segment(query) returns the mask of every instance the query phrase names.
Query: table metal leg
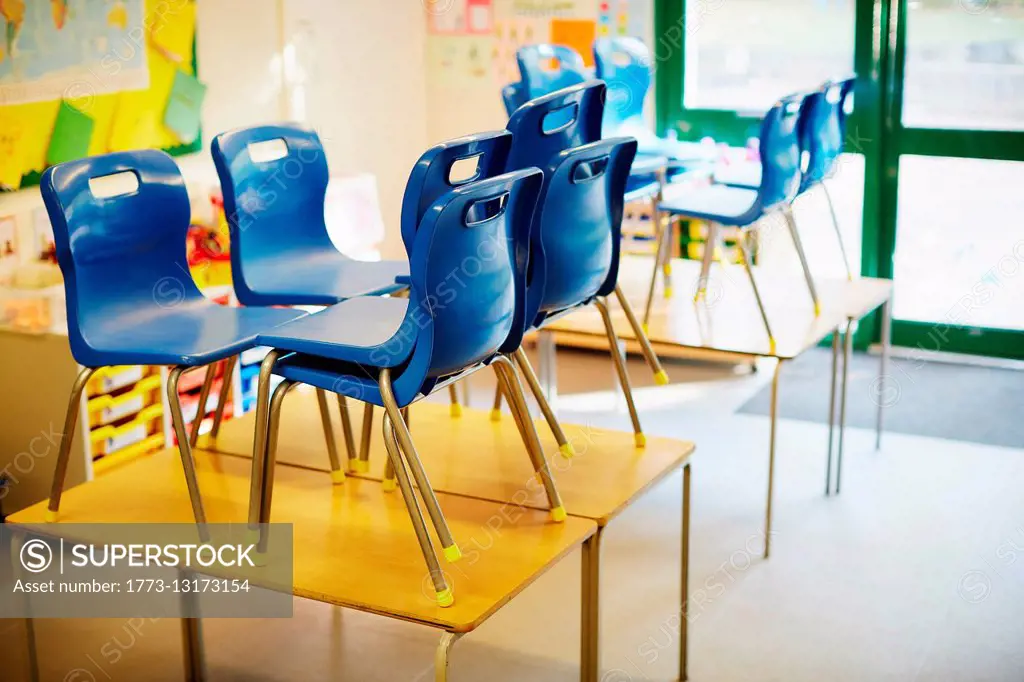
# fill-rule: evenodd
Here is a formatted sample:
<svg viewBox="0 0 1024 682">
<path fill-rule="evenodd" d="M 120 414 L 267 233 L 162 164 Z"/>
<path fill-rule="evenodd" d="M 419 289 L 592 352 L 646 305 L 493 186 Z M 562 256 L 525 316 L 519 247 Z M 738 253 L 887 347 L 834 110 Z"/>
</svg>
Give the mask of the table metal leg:
<svg viewBox="0 0 1024 682">
<path fill-rule="evenodd" d="M 580 678 L 581 682 L 595 682 L 599 681 L 600 662 L 600 556 L 603 527 L 599 526 L 595 534 L 586 540 L 582 547 L 581 567 L 582 571 L 581 590 L 581 667 Z"/>
<path fill-rule="evenodd" d="M 450 651 L 453 646 L 462 636 L 460 633 L 444 632 L 441 636 L 435 655 L 435 682 L 447 682 L 448 678 L 448 674 Z"/>
<path fill-rule="evenodd" d="M 683 467 L 681 550 L 681 576 L 680 637 L 679 682 L 685 682 L 688 678 L 688 620 L 689 610 L 688 606 L 689 582 L 690 526 L 691 494 L 691 467 L 689 463 Z"/>
<path fill-rule="evenodd" d="M 844 339 L 843 361 L 840 394 L 839 423 L 839 432 L 837 454 L 836 478 L 835 493 L 840 494 L 846 418 L 846 405 L 849 365 L 852 348 L 853 337 L 852 330 L 852 321 L 848 320 L 845 328 Z"/>
<path fill-rule="evenodd" d="M 840 330 L 838 327 L 833 331 L 831 344 L 832 354 L 831 377 L 830 388 L 828 445 L 825 494 L 827 496 L 831 494 L 831 473 L 833 457 L 834 431 L 836 412 L 836 392 L 839 356 Z"/>
<path fill-rule="evenodd" d="M 557 409 L 557 401 L 558 395 L 557 390 L 556 345 L 553 332 L 540 331 L 538 340 L 539 362 L 538 366 L 540 383 L 552 410 Z"/>
<path fill-rule="evenodd" d="M 879 373 L 879 396 L 877 408 L 876 433 L 876 450 L 880 450 L 883 428 L 883 416 L 885 400 L 881 397 L 881 392 L 884 387 L 884 383 L 887 377 L 891 344 L 891 328 L 892 324 L 891 315 L 891 298 L 884 302 L 881 309 L 882 325 L 880 338 L 881 348 L 881 353 Z"/>
<path fill-rule="evenodd" d="M 203 682 L 206 678 L 204 645 L 202 634 L 202 621 L 198 618 L 181 618 L 185 677 L 186 682 Z M 192 592 L 184 592 L 181 597 L 186 613 L 192 613 L 198 616 L 198 595 Z M 179 571 L 179 576 L 186 580 L 190 579 L 192 574 L 184 571 Z"/>
<path fill-rule="evenodd" d="M 775 457 L 777 436 L 777 424 L 778 418 L 777 409 L 779 378 L 784 362 L 780 357 L 775 368 L 772 381 L 770 405 L 770 438 L 768 484 L 765 523 L 764 558 L 769 559 L 772 528 L 772 511 Z"/>
</svg>

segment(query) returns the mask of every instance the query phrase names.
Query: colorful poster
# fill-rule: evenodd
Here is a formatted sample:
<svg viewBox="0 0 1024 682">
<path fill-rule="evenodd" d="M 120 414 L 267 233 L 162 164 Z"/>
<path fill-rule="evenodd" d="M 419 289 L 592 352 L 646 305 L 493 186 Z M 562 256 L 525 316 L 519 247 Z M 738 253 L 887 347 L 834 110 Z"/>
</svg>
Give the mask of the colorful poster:
<svg viewBox="0 0 1024 682">
<path fill-rule="evenodd" d="M 424 4 L 427 14 L 429 32 L 436 35 L 488 35 L 493 31 L 494 11 L 492 0 L 425 0 Z"/>
<path fill-rule="evenodd" d="M 551 19 L 550 32 L 550 40 L 553 44 L 566 46 L 572 48 L 583 57 L 584 64 L 588 67 L 594 67 L 594 62 L 592 46 L 596 35 L 596 22 L 591 19 L 557 19 Z"/>
<path fill-rule="evenodd" d="M 435 36 L 428 36 L 428 65 L 431 76 L 437 83 L 449 86 L 462 86 L 477 81 L 487 79 L 491 71 L 494 40 L 490 37 L 482 37 L 462 35 L 458 36 Z"/>
<path fill-rule="evenodd" d="M 86 90 L 90 96 L 147 88 L 149 82 L 143 0 L 79 0 L 73 3 L 68 0 L 0 0 L 0 106 L 77 97 Z"/>
<path fill-rule="evenodd" d="M 524 45 L 550 42 L 550 21 L 537 17 L 513 17 L 499 19 L 495 21 L 493 64 L 494 80 L 501 86 L 521 80 L 516 57 L 517 50 Z"/>
</svg>

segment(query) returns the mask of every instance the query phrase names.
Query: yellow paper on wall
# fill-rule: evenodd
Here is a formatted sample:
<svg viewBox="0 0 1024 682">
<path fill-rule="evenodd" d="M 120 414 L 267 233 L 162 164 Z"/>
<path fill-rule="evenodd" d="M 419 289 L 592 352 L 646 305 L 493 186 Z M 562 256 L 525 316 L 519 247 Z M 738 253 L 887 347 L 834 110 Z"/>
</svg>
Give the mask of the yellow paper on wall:
<svg viewBox="0 0 1024 682">
<path fill-rule="evenodd" d="M 151 48 L 168 60 L 174 63 L 191 74 L 192 57 L 196 23 L 195 16 L 195 2 L 184 2 L 180 1 L 158 6 L 163 11 L 154 13 L 150 25 L 149 39 Z M 151 50 L 150 59 L 154 56 Z"/>
<path fill-rule="evenodd" d="M 19 188 L 21 179 L 25 172 L 24 163 L 25 151 L 24 147 L 25 133 L 22 123 L 12 116 L 0 109 L 0 184 L 15 189 Z"/>
</svg>

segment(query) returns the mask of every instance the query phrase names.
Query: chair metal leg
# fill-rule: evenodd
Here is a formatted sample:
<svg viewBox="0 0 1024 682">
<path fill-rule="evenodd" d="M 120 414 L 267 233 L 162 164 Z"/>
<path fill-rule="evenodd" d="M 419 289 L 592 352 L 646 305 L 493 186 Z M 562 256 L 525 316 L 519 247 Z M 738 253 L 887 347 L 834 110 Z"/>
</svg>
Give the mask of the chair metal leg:
<svg viewBox="0 0 1024 682">
<path fill-rule="evenodd" d="M 551 519 L 556 522 L 563 522 L 566 517 L 566 512 L 553 478 L 533 421 L 530 416 L 522 389 L 513 364 L 507 357 L 499 356 L 493 363 L 495 370 L 504 386 L 512 412 L 516 420 L 535 471 L 544 487 L 549 502 Z"/>
<path fill-rule="evenodd" d="M 594 302 L 601 314 L 610 346 L 610 351 L 619 380 L 620 386 L 626 401 L 635 436 L 636 447 L 644 447 L 647 442 L 642 430 L 633 397 L 624 357 L 619 348 L 619 341 L 608 309 L 606 300 L 599 297 Z"/>
<path fill-rule="evenodd" d="M 500 381 L 498 381 L 495 390 L 495 394 L 492 409 L 490 415 L 490 420 L 493 422 L 500 422 L 502 415 L 501 408 L 503 395 Z"/>
<path fill-rule="evenodd" d="M 362 425 L 359 455 L 357 459 L 350 461 L 350 468 L 357 473 L 367 473 L 369 470 L 369 458 L 372 436 L 372 430 L 374 406 L 366 402 L 364 405 Z"/>
<path fill-rule="evenodd" d="M 452 418 L 459 418 L 462 414 L 462 406 L 459 400 L 457 389 L 455 383 L 451 383 L 448 387 L 450 402 L 450 414 Z"/>
<path fill-rule="evenodd" d="M 769 341 L 769 353 L 773 355 L 776 351 L 776 343 L 760 293 L 756 283 L 745 242 L 746 233 L 743 233 L 738 242 L 738 248 L 743 264 L 751 285 Z"/>
<path fill-rule="evenodd" d="M 256 531 L 259 521 L 258 506 L 252 502 L 260 500 L 262 487 L 263 467 L 267 442 L 267 420 L 270 404 L 270 382 L 279 353 L 275 350 L 271 350 L 264 359 L 261 364 L 258 377 L 252 468 L 250 484 L 250 496 L 249 527 L 251 531 Z"/>
<path fill-rule="evenodd" d="M 202 635 L 202 621 L 197 618 L 181 618 L 182 630 L 182 643 L 183 647 L 185 676 L 186 682 L 203 682 L 206 678 L 204 645 Z"/>
<path fill-rule="evenodd" d="M 379 384 L 386 412 L 391 419 L 401 450 L 404 455 L 441 544 L 444 556 L 450 562 L 456 561 L 463 555 L 453 539 L 436 497 L 424 470 L 407 425 L 395 400 L 392 388 L 389 369 L 383 369 L 380 375 Z"/>
<path fill-rule="evenodd" d="M 654 375 L 656 385 L 666 385 L 669 380 L 652 346 L 645 330 L 639 323 L 631 306 L 620 285 L 616 283 L 615 293 L 621 307 L 632 329 L 647 363 Z"/>
<path fill-rule="evenodd" d="M 70 395 L 53 478 L 46 518 L 47 522 L 56 522 L 70 455 L 70 450 L 81 408 L 81 396 L 88 382 L 97 368 L 84 368 L 79 373 L 73 385 Z"/>
<path fill-rule="evenodd" d="M 575 454 L 573 446 L 567 439 L 551 407 L 542 391 L 537 377 L 524 350 L 520 347 L 512 356 L 539 406 L 541 411 L 559 446 L 559 451 L 567 458 L 572 458 Z"/>
<path fill-rule="evenodd" d="M 233 393 L 233 374 L 238 361 L 238 356 L 232 356 L 225 361 L 222 376 L 222 386 L 210 434 L 210 439 L 215 440 L 219 432 L 223 419 L 228 397 Z"/>
<path fill-rule="evenodd" d="M 450 651 L 453 646 L 463 635 L 451 632 L 443 632 L 435 656 L 435 682 L 448 682 L 448 674 Z"/>
<path fill-rule="evenodd" d="M 346 449 L 347 459 L 349 462 L 357 457 L 357 453 L 352 425 L 351 415 L 348 408 L 348 403 L 345 396 L 338 394 L 337 398 L 341 419 L 343 434 Z"/>
<path fill-rule="evenodd" d="M 853 277 L 851 266 L 846 250 L 840 226 L 829 191 L 825 182 L 823 181 L 821 186 L 825 195 L 833 224 L 846 271 L 848 280 L 852 281 Z"/>
<path fill-rule="evenodd" d="M 833 330 L 831 348 L 832 354 L 829 411 L 829 421 L 825 495 L 829 496 L 831 492 L 832 468 L 835 420 L 836 416 L 836 392 L 840 337 L 840 331 L 838 327 Z"/>
<path fill-rule="evenodd" d="M 318 388 L 316 390 L 317 398 L 331 470 L 331 475 L 332 483 L 336 485 L 344 484 L 345 479 L 345 472 L 343 467 L 340 462 L 328 407 L 327 395 L 325 390 Z"/>
<path fill-rule="evenodd" d="M 774 469 L 777 434 L 777 425 L 778 417 L 777 413 L 779 378 L 784 361 L 779 359 L 775 368 L 771 386 L 770 409 L 770 432 L 769 455 L 768 488 L 766 505 L 764 558 L 769 559 L 772 531 L 772 515 L 774 480 Z"/>
<path fill-rule="evenodd" d="M 178 447 L 184 471 L 186 483 L 196 523 L 199 525 L 200 536 L 204 541 L 208 539 L 205 514 L 202 501 L 191 447 L 183 418 L 178 390 L 178 386 L 181 376 L 191 368 L 176 366 L 170 370 L 167 385 L 167 398 L 171 410 L 172 422 L 178 442 Z"/>
<path fill-rule="evenodd" d="M 253 505 L 257 506 L 255 515 L 260 525 L 261 531 L 257 550 L 257 554 L 265 554 L 267 550 L 268 535 L 271 512 L 274 478 L 276 467 L 276 455 L 280 421 L 280 413 L 284 398 L 290 389 L 294 387 L 295 383 L 287 380 L 281 382 L 275 390 L 271 399 L 267 421 L 267 442 L 264 450 L 265 456 L 262 468 L 262 477 L 260 483 L 258 499 L 250 499 L 250 519 L 253 515 Z"/>
<path fill-rule="evenodd" d="M 652 309 L 656 286 L 659 272 L 662 267 L 663 259 L 662 253 L 666 237 L 666 233 L 670 228 L 666 225 L 660 225 L 660 218 L 655 220 L 655 238 L 656 236 L 654 255 L 654 260 L 647 298 L 645 303 L 643 319 L 643 324 L 645 328 L 648 326 Z M 656 208 L 652 208 L 656 217 L 658 214 Z"/>
<path fill-rule="evenodd" d="M 802 245 L 791 206 L 787 206 L 782 211 L 790 233 L 793 243 L 798 255 L 812 301 L 814 305 L 815 315 L 818 316 L 821 312 L 821 306 L 807 257 Z"/>
<path fill-rule="evenodd" d="M 680 682 L 685 682 L 688 678 L 688 626 L 689 606 L 688 602 L 689 586 L 690 528 L 691 493 L 691 466 L 688 462 L 683 469 L 681 548 L 681 604 L 679 678 Z"/>
<path fill-rule="evenodd" d="M 841 490 L 841 483 L 846 417 L 846 407 L 848 368 L 852 349 L 853 337 L 851 320 L 847 320 L 844 333 L 843 360 L 840 393 L 839 420 L 839 432 L 837 453 L 836 480 L 835 491 L 838 496 Z"/>
<path fill-rule="evenodd" d="M 215 362 L 208 365 L 198 401 L 196 414 L 192 421 L 189 442 L 190 447 L 195 448 L 198 439 L 201 423 L 205 417 L 206 411 L 206 407 L 219 362 Z"/>
<path fill-rule="evenodd" d="M 717 231 L 718 227 L 717 223 L 711 222 L 707 222 L 707 232 L 702 257 L 702 261 L 697 290 L 695 294 L 694 301 L 698 301 L 705 296 L 710 275 L 710 271 L 715 251 L 717 247 Z"/>
<path fill-rule="evenodd" d="M 400 454 L 395 432 L 389 415 L 386 411 L 382 419 L 382 429 L 385 448 L 403 498 L 433 584 L 439 606 L 445 607 L 453 605 L 454 598 L 441 569 L 404 463 Z"/>
</svg>

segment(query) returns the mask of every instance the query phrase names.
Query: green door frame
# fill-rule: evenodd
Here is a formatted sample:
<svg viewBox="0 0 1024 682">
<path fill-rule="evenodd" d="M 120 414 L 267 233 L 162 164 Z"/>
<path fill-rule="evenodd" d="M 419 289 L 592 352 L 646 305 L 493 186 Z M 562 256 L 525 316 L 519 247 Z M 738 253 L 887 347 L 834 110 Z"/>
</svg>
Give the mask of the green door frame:
<svg viewBox="0 0 1024 682">
<path fill-rule="evenodd" d="M 865 166 L 861 275 L 890 278 L 894 275 L 893 256 L 895 248 L 900 155 L 907 154 L 1024 161 L 1024 132 L 915 129 L 901 126 L 907 0 L 855 0 L 854 70 L 858 75 L 856 106 L 847 129 L 853 142 L 847 145 L 863 154 Z M 730 144 L 742 144 L 757 131 L 759 120 L 733 111 L 685 109 L 683 98 L 686 38 L 688 34 L 685 0 L 655 0 L 655 46 L 657 128 L 662 135 L 674 128 L 682 139 L 694 139 L 708 135 Z M 960 327 L 944 323 L 924 323 L 894 320 L 892 343 L 924 349 L 989 355 L 1024 359 L 1024 332 Z M 854 344 L 861 349 L 880 338 L 880 316 L 876 314 L 860 323 Z"/>
</svg>

